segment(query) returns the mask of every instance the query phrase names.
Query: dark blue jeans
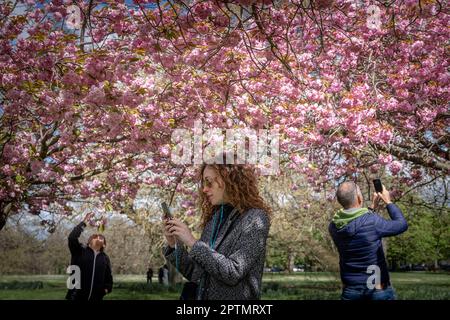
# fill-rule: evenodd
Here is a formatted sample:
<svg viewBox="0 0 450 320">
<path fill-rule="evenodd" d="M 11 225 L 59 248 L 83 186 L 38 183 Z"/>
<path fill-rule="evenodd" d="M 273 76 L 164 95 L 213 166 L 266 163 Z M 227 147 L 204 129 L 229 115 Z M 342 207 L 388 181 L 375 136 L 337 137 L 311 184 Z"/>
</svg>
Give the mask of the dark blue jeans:
<svg viewBox="0 0 450 320">
<path fill-rule="evenodd" d="M 394 289 L 390 285 L 384 289 L 370 289 L 365 285 L 356 285 L 354 286 L 347 286 L 342 290 L 341 300 L 395 300 L 396 298 Z"/>
</svg>

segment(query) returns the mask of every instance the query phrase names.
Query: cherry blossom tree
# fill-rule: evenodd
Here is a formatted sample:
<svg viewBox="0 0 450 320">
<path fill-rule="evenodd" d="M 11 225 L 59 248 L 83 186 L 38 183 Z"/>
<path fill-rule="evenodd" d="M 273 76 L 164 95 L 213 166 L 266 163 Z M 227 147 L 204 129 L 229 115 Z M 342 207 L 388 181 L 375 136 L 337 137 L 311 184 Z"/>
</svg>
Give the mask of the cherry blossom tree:
<svg viewBox="0 0 450 320">
<path fill-rule="evenodd" d="M 449 172 L 449 80 L 448 63 L 449 16 L 445 0 L 368 1 L 348 0 L 258 1 L 247 0 L 225 1 L 94 1 L 55 1 L 4 1 L 0 6 L 0 123 L 0 190 L 1 228 L 9 215 L 25 210 L 38 215 L 41 209 L 70 214 L 69 201 L 94 198 L 109 210 L 121 210 L 133 200 L 142 184 L 190 192 L 194 190 L 179 183 L 181 173 L 190 180 L 194 170 L 170 162 L 170 154 L 174 146 L 171 135 L 175 128 L 193 128 L 195 120 L 201 120 L 205 128 L 225 128 L 279 129 L 281 162 L 309 177 L 309 182 L 319 188 L 332 181 L 357 173 L 377 173 L 386 169 L 400 182 L 411 185 L 422 182 L 427 177 L 446 177 Z"/>
</svg>

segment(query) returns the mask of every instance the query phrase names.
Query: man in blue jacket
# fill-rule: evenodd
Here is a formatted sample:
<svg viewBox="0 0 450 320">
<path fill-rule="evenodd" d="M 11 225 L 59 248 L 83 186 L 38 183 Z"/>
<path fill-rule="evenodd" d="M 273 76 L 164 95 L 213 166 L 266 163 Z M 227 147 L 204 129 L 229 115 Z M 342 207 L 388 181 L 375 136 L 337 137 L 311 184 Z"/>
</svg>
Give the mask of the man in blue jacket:
<svg viewBox="0 0 450 320">
<path fill-rule="evenodd" d="M 407 230 L 407 223 L 400 209 L 391 202 L 389 193 L 383 185 L 383 192 L 374 194 L 372 206 L 374 208 L 381 198 L 386 205 L 391 220 L 384 219 L 371 209 L 363 208 L 363 196 L 358 186 L 353 182 L 344 182 L 338 188 L 336 196 L 343 208 L 335 214 L 329 226 L 329 231 L 339 252 L 340 260 L 340 272 L 343 288 L 341 299 L 346 300 L 391 300 L 395 299 L 395 293 L 391 285 L 385 257 L 382 245 L 382 238 L 400 234 Z"/>
</svg>

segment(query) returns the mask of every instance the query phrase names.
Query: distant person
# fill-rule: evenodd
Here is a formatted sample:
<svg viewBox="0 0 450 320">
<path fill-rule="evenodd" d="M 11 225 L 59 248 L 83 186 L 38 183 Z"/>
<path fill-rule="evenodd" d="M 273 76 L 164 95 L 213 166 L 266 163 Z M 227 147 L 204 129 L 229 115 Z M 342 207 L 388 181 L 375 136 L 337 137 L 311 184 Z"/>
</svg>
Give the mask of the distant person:
<svg viewBox="0 0 450 320">
<path fill-rule="evenodd" d="M 169 270 L 167 265 L 164 265 L 163 270 L 163 284 L 167 286 L 169 285 Z"/>
<path fill-rule="evenodd" d="M 93 213 L 88 213 L 82 222 L 73 229 L 68 238 L 68 243 L 71 254 L 71 265 L 76 265 L 80 268 L 81 284 L 81 289 L 69 289 L 66 296 L 67 300 L 76 300 L 95 301 L 102 300 L 104 296 L 112 291 L 113 280 L 110 260 L 108 256 L 104 251 L 106 244 L 106 240 L 104 236 L 100 234 L 94 234 L 90 236 L 86 246 L 79 242 L 79 238 L 84 229 L 93 215 Z"/>
<path fill-rule="evenodd" d="M 162 285 L 163 283 L 164 271 L 163 267 L 160 267 L 158 271 L 158 283 Z"/>
<path fill-rule="evenodd" d="M 386 261 L 382 244 L 382 238 L 400 234 L 407 230 L 407 223 L 400 209 L 392 203 L 389 193 L 383 185 L 383 193 L 375 193 L 372 205 L 373 209 L 381 198 L 386 205 L 391 220 L 386 220 L 373 211 L 363 207 L 363 196 L 358 186 L 353 182 L 344 182 L 338 188 L 336 196 L 338 201 L 343 208 L 335 214 L 329 226 L 329 231 L 339 252 L 340 262 L 340 273 L 343 286 L 341 300 L 395 300 L 395 292 L 391 285 Z"/>
<path fill-rule="evenodd" d="M 152 284 L 153 270 L 151 267 L 149 267 L 146 274 L 147 276 L 147 286 L 149 283 Z"/>
</svg>

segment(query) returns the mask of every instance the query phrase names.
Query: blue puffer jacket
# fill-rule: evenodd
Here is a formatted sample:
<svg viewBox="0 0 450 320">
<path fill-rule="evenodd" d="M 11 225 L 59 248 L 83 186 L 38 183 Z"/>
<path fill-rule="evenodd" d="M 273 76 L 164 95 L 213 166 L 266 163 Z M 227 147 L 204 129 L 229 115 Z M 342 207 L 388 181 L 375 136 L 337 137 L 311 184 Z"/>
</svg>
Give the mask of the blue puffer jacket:
<svg viewBox="0 0 450 320">
<path fill-rule="evenodd" d="M 368 277 L 373 273 L 367 273 L 367 268 L 371 265 L 376 265 L 380 268 L 381 274 L 381 284 L 390 285 L 389 275 L 381 241 L 383 237 L 395 236 L 407 230 L 408 226 L 406 221 L 401 211 L 396 205 L 391 203 L 387 205 L 388 212 L 392 220 L 386 220 L 376 213 L 369 211 L 361 216 L 350 222 L 339 230 L 332 221 L 329 226 L 329 231 L 339 252 L 340 260 L 340 268 L 341 280 L 345 286 L 362 285 L 366 285 Z"/>
</svg>

